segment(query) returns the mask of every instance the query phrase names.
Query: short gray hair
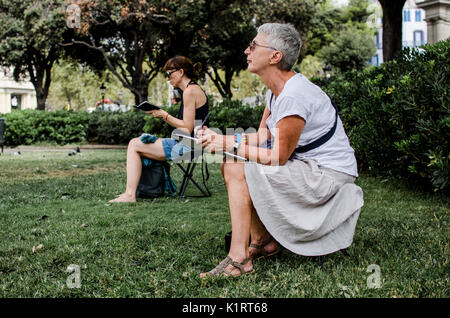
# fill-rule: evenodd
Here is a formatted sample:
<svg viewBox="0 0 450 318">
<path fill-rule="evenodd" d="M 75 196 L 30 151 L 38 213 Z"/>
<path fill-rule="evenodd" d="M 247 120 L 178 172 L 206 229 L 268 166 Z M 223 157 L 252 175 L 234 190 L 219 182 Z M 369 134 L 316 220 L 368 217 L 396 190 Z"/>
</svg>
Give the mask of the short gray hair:
<svg viewBox="0 0 450 318">
<path fill-rule="evenodd" d="M 267 37 L 268 45 L 282 52 L 283 56 L 279 66 L 280 70 L 290 70 L 295 63 L 299 55 L 302 42 L 300 35 L 293 25 L 289 24 L 273 23 L 266 23 L 258 27 L 258 33 L 264 33 Z"/>
</svg>

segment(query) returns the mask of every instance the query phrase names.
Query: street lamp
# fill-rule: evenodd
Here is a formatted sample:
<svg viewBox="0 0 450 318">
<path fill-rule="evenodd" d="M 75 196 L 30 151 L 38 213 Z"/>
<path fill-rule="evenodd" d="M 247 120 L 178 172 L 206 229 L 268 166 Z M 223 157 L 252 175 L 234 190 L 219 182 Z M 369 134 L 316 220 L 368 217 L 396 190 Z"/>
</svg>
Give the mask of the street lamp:
<svg viewBox="0 0 450 318">
<path fill-rule="evenodd" d="M 330 78 L 331 76 L 331 68 L 327 63 L 323 69 L 324 73 L 326 78 Z"/>
<path fill-rule="evenodd" d="M 105 94 L 106 88 L 102 82 L 102 84 L 100 88 L 102 96 L 102 110 L 104 110 L 104 104 Z"/>
</svg>

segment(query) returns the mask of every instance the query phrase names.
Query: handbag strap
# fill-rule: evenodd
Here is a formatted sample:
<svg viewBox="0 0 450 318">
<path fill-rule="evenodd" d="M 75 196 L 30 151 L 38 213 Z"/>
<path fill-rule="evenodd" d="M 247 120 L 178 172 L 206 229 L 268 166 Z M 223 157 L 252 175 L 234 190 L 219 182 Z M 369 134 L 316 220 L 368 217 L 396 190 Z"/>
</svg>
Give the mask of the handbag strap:
<svg viewBox="0 0 450 318">
<path fill-rule="evenodd" d="M 333 103 L 335 102 L 331 101 L 336 113 L 334 124 L 333 126 L 327 133 L 316 140 L 306 145 L 302 146 L 298 146 L 294 151 L 296 153 L 303 153 L 309 151 L 318 147 L 322 145 L 328 141 L 334 135 L 337 125 L 338 115 L 338 111 L 337 106 Z"/>
<path fill-rule="evenodd" d="M 338 115 L 338 108 L 330 98 L 331 103 L 335 110 L 336 116 L 335 114 L 335 119 L 333 127 L 324 135 L 319 138 L 316 140 L 306 145 L 300 146 L 294 149 L 294 153 L 304 153 L 320 146 L 327 142 L 334 134 L 337 127 Z M 269 106 L 269 111 L 271 114 L 272 102 L 274 95 L 272 92 L 271 95 Z M 268 128 L 267 124 L 266 127 Z"/>
</svg>

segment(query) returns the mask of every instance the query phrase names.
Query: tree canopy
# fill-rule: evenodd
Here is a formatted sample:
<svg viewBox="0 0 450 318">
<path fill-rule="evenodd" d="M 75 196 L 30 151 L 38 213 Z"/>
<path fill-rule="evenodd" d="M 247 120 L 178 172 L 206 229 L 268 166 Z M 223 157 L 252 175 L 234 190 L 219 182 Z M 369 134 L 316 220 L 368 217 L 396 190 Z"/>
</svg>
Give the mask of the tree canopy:
<svg viewBox="0 0 450 318">
<path fill-rule="evenodd" d="M 39 1 L 27 0 L 0 0 L 0 22 L 2 26 L 0 29 L 0 65 L 4 67 L 13 67 L 13 75 L 16 81 L 29 78 L 36 91 L 38 109 L 45 110 L 45 103 L 48 93 L 51 81 L 51 70 L 54 63 L 61 54 L 61 48 L 58 43 L 63 39 L 66 30 L 65 23 L 63 0 L 43 0 Z"/>
<path fill-rule="evenodd" d="M 288 22 L 294 24 L 304 36 L 311 27 L 309 21 L 316 11 L 316 5 L 323 0 L 281 1 L 268 0 L 230 1 L 218 0 L 204 1 L 178 0 L 166 1 L 112 0 L 105 3 L 93 0 L 77 1 L 81 9 L 81 21 L 79 31 L 70 43 L 74 45 L 83 45 L 90 49 L 101 53 L 108 68 L 136 97 L 136 103 L 146 99 L 148 86 L 151 81 L 161 69 L 167 59 L 175 55 L 185 55 L 196 61 L 202 62 L 205 72 L 211 79 L 222 96 L 232 97 L 231 82 L 232 78 L 246 67 L 244 51 L 251 39 L 256 33 L 256 25 L 269 21 Z"/>
<path fill-rule="evenodd" d="M 373 40 L 373 36 L 371 33 L 365 32 L 357 27 L 350 25 L 338 32 L 333 32 L 335 37 L 332 43 L 321 50 L 319 55 L 331 66 L 338 69 L 339 71 L 344 72 L 354 69 L 357 70 L 363 70 L 367 65 L 368 61 L 376 52 L 376 48 Z"/>
<path fill-rule="evenodd" d="M 344 72 L 352 69 L 361 70 L 367 66 L 369 60 L 376 52 L 376 47 L 373 39 L 376 31 L 368 26 L 367 20 L 371 13 L 368 9 L 369 4 L 369 0 L 350 0 L 349 5 L 341 9 L 335 9 L 330 13 L 331 19 L 335 21 L 333 29 L 329 30 L 325 35 L 318 56 L 328 64 L 339 71 Z"/>
<path fill-rule="evenodd" d="M 221 96 L 231 98 L 233 94 L 232 80 L 247 67 L 244 52 L 250 41 L 256 34 L 256 27 L 266 22 L 292 23 L 301 34 L 303 42 L 299 62 L 306 56 L 314 55 L 314 66 L 323 61 L 339 69 L 362 68 L 371 53 L 369 39 L 371 31 L 363 27 L 367 18 L 367 0 L 351 0 L 348 8 L 339 10 L 329 6 L 326 0 L 162 0 L 68 0 L 0 0 L 0 20 L 4 26 L 0 33 L 0 66 L 13 66 L 16 79 L 29 76 L 36 89 L 39 109 L 44 109 L 50 83 L 52 65 L 63 55 L 70 57 L 83 66 L 88 66 L 99 75 L 106 69 L 127 89 L 133 94 L 136 103 L 147 100 L 150 84 L 161 71 L 167 59 L 176 55 L 184 55 L 203 65 L 203 75 L 208 77 L 216 87 Z M 71 104 L 69 96 L 70 87 L 66 87 L 66 93 L 60 94 Z M 66 67 L 67 73 L 78 67 Z"/>
</svg>

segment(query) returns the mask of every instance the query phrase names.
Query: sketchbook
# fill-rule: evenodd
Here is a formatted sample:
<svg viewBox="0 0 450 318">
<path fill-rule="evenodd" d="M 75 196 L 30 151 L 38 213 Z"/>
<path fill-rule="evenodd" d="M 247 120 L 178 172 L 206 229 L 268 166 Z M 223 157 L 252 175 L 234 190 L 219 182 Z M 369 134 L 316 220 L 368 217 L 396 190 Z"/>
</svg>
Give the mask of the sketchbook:
<svg viewBox="0 0 450 318">
<path fill-rule="evenodd" d="M 145 101 L 136 106 L 133 106 L 136 108 L 145 111 L 159 110 L 161 108 L 158 106 L 154 105 L 147 101 Z"/>
<path fill-rule="evenodd" d="M 241 160 L 246 161 L 247 161 L 247 159 L 243 157 L 236 155 L 232 153 L 227 152 L 223 152 L 224 154 Z M 200 139 L 198 138 L 197 138 L 185 135 L 179 134 L 174 134 L 174 136 L 176 136 L 189 139 L 192 140 L 197 141 Z"/>
</svg>

